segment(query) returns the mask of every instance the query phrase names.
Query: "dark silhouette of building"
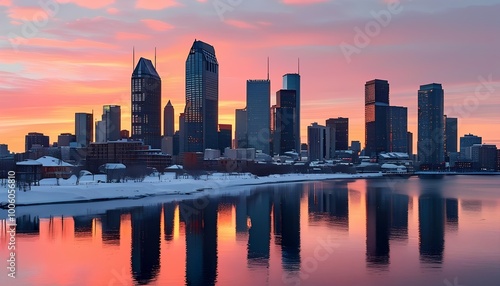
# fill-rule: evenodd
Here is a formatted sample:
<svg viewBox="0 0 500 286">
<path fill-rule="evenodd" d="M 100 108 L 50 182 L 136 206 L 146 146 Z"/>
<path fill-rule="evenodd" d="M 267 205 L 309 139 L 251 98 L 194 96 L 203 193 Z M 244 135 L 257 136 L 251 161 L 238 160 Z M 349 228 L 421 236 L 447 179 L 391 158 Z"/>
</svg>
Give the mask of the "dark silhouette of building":
<svg viewBox="0 0 500 286">
<path fill-rule="evenodd" d="M 70 143 L 75 142 L 76 142 L 76 136 L 70 133 L 62 133 L 58 136 L 58 140 L 57 143 L 58 147 L 66 147 L 70 146 Z"/>
<path fill-rule="evenodd" d="M 247 133 L 248 129 L 247 124 L 247 110 L 245 109 L 236 109 L 235 114 L 235 148 L 247 148 L 248 144 L 248 138 Z"/>
<path fill-rule="evenodd" d="M 247 118 L 247 128 L 248 148 L 254 148 L 261 151 L 266 154 L 270 154 L 270 86 L 271 84 L 269 79 L 265 80 L 248 80 L 246 88 L 247 88 L 246 100 L 247 106 L 246 110 Z"/>
<path fill-rule="evenodd" d="M 431 264 L 442 264 L 444 248 L 444 234 L 445 212 L 445 203 L 443 198 L 435 194 L 424 194 L 419 197 L 419 243 L 420 259 L 422 263 Z"/>
<path fill-rule="evenodd" d="M 365 154 L 368 156 L 376 156 L 378 153 L 386 151 L 388 139 L 387 137 L 388 133 L 387 127 L 387 108 L 389 105 L 389 81 L 376 79 L 371 81 L 366 82 L 365 87 Z"/>
<path fill-rule="evenodd" d="M 420 86 L 418 93 L 418 158 L 421 164 L 427 166 L 426 168 L 433 169 L 441 169 L 445 161 L 444 158 L 444 130 L 445 126 L 444 121 L 444 91 L 441 84 L 434 83 Z"/>
<path fill-rule="evenodd" d="M 407 195 L 399 194 L 391 194 L 391 226 L 390 235 L 391 239 L 402 240 L 406 240 L 408 237 L 408 210 L 409 198 Z"/>
<path fill-rule="evenodd" d="M 309 188 L 308 197 L 308 208 L 309 214 L 312 220 L 319 221 L 325 220 L 331 222 L 332 225 L 339 228 L 344 231 L 348 231 L 349 227 L 349 222 L 348 193 L 347 182 L 339 182 L 325 188 Z"/>
<path fill-rule="evenodd" d="M 31 150 L 33 146 L 42 147 L 50 147 L 49 140 L 49 136 L 45 136 L 43 133 L 31 132 L 25 136 L 25 151 L 27 152 Z"/>
<path fill-rule="evenodd" d="M 18 234 L 39 235 L 40 231 L 40 225 L 39 216 L 23 215 L 21 216 L 16 217 L 15 222 L 16 220 L 16 233 Z"/>
<path fill-rule="evenodd" d="M 294 124 L 294 138 L 295 144 L 294 149 L 299 153 L 301 141 L 301 133 L 300 129 L 301 119 L 301 114 L 300 110 L 301 102 L 301 78 L 299 73 L 288 73 L 283 76 L 283 90 L 295 90 L 295 102 L 294 107 L 295 105 Z"/>
<path fill-rule="evenodd" d="M 496 145 L 490 145 L 484 144 L 479 147 L 479 170 L 484 171 L 493 171 L 493 172 L 497 170 L 497 149 Z"/>
<path fill-rule="evenodd" d="M 316 123 L 312 123 L 312 125 L 308 127 L 308 161 L 315 161 L 320 160 L 329 159 L 331 155 L 330 152 L 330 135 L 331 129 L 324 126 L 319 125 Z"/>
<path fill-rule="evenodd" d="M 282 155 L 286 152 L 296 150 L 296 139 L 294 135 L 296 122 L 295 123 L 296 118 L 295 114 L 296 110 L 296 90 L 279 90 L 276 94 L 276 103 L 274 125 L 274 139 L 273 137 L 274 154 L 278 154 Z"/>
<path fill-rule="evenodd" d="M 215 53 L 214 47 L 202 41 L 195 40 L 191 48 L 186 61 L 186 95 L 185 118 L 187 138 L 186 146 L 183 152 L 202 152 L 206 149 L 218 149 L 218 139 L 217 135 L 218 125 L 218 85 L 219 65 Z"/>
<path fill-rule="evenodd" d="M 411 155 L 413 154 L 413 133 L 411 132 L 407 132 L 407 138 L 408 148 L 407 153 L 410 157 L 411 159 Z"/>
<path fill-rule="evenodd" d="M 262 266 L 267 268 L 269 264 L 270 251 L 271 225 L 272 191 L 259 191 L 261 192 L 256 192 L 247 198 L 247 211 L 251 224 L 248 231 L 249 235 L 248 242 L 248 251 L 247 256 L 248 264 L 253 265 Z"/>
<path fill-rule="evenodd" d="M 102 233 L 101 232 L 103 242 L 108 244 L 112 244 L 119 245 L 120 243 L 120 234 L 121 214 L 121 210 L 107 210 L 105 214 L 101 217 L 101 221 Z"/>
<path fill-rule="evenodd" d="M 449 154 L 458 152 L 457 143 L 458 145 L 458 119 L 456 118 L 450 118 L 446 116 L 445 117 L 445 134 L 444 143 L 445 157 L 449 157 Z"/>
<path fill-rule="evenodd" d="M 331 118 L 327 120 L 326 121 L 326 126 L 334 129 L 335 133 L 334 137 L 335 139 L 335 143 L 333 149 L 334 150 L 348 150 L 349 148 L 349 119 L 340 117 L 338 118 Z"/>
<path fill-rule="evenodd" d="M 140 285 L 145 285 L 151 283 L 158 275 L 160 267 L 160 251 L 161 231 L 160 227 L 161 217 L 161 205 L 157 205 L 155 206 L 148 206 L 136 208 L 131 211 L 131 229 L 132 233 L 131 252 L 131 264 L 133 280 Z"/>
<path fill-rule="evenodd" d="M 121 139 L 129 139 L 130 137 L 130 132 L 127 130 L 122 130 L 121 129 L 120 134 Z"/>
<path fill-rule="evenodd" d="M 85 147 L 94 140 L 94 129 L 93 114 L 85 113 L 75 113 L 75 131 L 76 141 L 79 147 Z"/>
<path fill-rule="evenodd" d="M 170 101 L 170 99 L 166 105 L 165 104 L 164 111 L 164 131 L 163 135 L 166 136 L 173 136 L 174 134 L 174 108 Z"/>
<path fill-rule="evenodd" d="M 176 203 L 174 202 L 169 202 L 171 203 L 167 203 L 163 204 L 164 220 L 164 230 L 165 240 L 167 241 L 171 241 L 173 240 L 174 232 L 174 223 L 175 215 Z"/>
<path fill-rule="evenodd" d="M 388 121 L 388 126 L 387 130 L 388 132 L 388 136 L 387 140 L 388 144 L 386 151 L 391 152 L 395 152 L 406 153 L 408 149 L 408 122 L 407 107 L 389 106 L 387 111 Z"/>
<path fill-rule="evenodd" d="M 141 57 L 138 62 L 132 74 L 131 81 L 131 107 L 132 111 L 131 115 L 132 139 L 137 140 L 142 140 L 145 145 L 149 145 L 155 149 L 161 149 L 161 79 L 156 69 L 151 60 L 147 59 Z"/>
<path fill-rule="evenodd" d="M 232 138 L 232 125 L 228 124 L 219 124 L 218 139 L 218 144 L 219 144 L 218 148 L 221 152 L 223 155 L 225 148 L 231 148 Z"/>
<path fill-rule="evenodd" d="M 391 193 L 385 188 L 377 185 L 377 182 L 367 181 L 366 202 L 366 256 L 366 260 L 369 267 L 384 268 L 389 264 L 389 255 L 390 249 L 389 245 L 391 218 L 390 214 L 391 210 Z"/>
</svg>

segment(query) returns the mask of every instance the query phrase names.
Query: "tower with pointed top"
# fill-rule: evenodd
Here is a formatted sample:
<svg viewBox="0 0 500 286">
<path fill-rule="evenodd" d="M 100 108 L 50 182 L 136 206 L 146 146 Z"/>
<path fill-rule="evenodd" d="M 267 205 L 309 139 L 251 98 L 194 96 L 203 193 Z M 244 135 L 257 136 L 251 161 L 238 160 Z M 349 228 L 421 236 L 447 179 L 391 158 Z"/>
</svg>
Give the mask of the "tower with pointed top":
<svg viewBox="0 0 500 286">
<path fill-rule="evenodd" d="M 164 130 L 163 135 L 166 136 L 173 136 L 174 134 L 174 108 L 170 101 L 170 99 L 166 105 L 165 104 L 164 111 Z"/>
<path fill-rule="evenodd" d="M 299 73 L 290 73 L 283 76 L 283 90 L 295 90 L 295 106 L 294 123 L 294 127 L 293 135 L 295 143 L 295 150 L 298 152 L 300 149 L 301 142 L 300 121 L 300 111 L 301 93 L 301 89 L 300 84 L 301 78 Z M 298 72 L 299 72 L 300 68 L 298 66 Z"/>
<path fill-rule="evenodd" d="M 185 126 L 186 132 L 184 152 L 202 152 L 206 149 L 218 149 L 218 85 L 219 65 L 215 53 L 214 47 L 202 41 L 195 40 L 189 52 L 186 62 L 186 87 Z"/>
<path fill-rule="evenodd" d="M 132 140 L 142 140 L 145 145 L 149 145 L 154 149 L 161 149 L 161 79 L 150 59 L 146 59 L 141 57 L 136 66 L 133 72 L 131 80 L 131 122 Z"/>
</svg>

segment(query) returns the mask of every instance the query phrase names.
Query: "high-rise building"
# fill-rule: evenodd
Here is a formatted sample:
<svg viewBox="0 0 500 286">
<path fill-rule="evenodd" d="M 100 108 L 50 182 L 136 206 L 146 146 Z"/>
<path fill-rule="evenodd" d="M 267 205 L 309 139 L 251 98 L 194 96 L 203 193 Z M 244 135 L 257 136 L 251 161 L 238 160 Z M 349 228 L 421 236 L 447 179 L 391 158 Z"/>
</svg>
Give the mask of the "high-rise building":
<svg viewBox="0 0 500 286">
<path fill-rule="evenodd" d="M 458 119 L 456 118 L 450 118 L 446 116 L 445 117 L 445 136 L 444 140 L 445 142 L 444 146 L 445 154 L 446 157 L 449 156 L 449 153 L 454 153 L 458 152 L 457 144 L 458 142 Z"/>
<path fill-rule="evenodd" d="M 72 142 L 76 142 L 76 136 L 70 133 L 60 133 L 62 134 L 58 135 L 58 139 L 57 143 L 58 147 L 61 147 L 70 146 L 71 141 Z"/>
<path fill-rule="evenodd" d="M 365 87 L 365 154 L 368 156 L 375 156 L 381 152 L 387 151 L 388 138 L 387 121 L 387 108 L 389 105 L 389 83 L 385 80 L 376 79 L 371 81 L 366 82 Z"/>
<path fill-rule="evenodd" d="M 407 153 L 408 149 L 408 127 L 407 120 L 408 122 L 407 108 L 405 107 L 389 106 L 387 111 L 388 125 L 388 147 L 386 151 L 390 152 L 394 152 Z"/>
<path fill-rule="evenodd" d="M 221 152 L 221 154 L 224 154 L 224 150 L 227 148 L 231 148 L 232 138 L 232 125 L 228 124 L 219 124 L 218 138 L 218 142 L 219 146 L 218 148 Z"/>
<path fill-rule="evenodd" d="M 185 152 L 202 152 L 206 149 L 218 149 L 218 85 L 219 65 L 215 53 L 214 47 L 201 41 L 195 40 L 189 52 L 186 62 L 186 98 L 185 119 L 187 138 Z"/>
<path fill-rule="evenodd" d="M 444 157 L 444 91 L 441 84 L 434 83 L 420 86 L 420 90 L 418 92 L 418 142 L 417 146 L 418 152 L 418 158 L 421 164 L 427 165 L 431 169 L 439 168 L 445 162 Z"/>
<path fill-rule="evenodd" d="M 0 144 L 0 157 L 6 156 L 10 154 L 10 151 L 8 149 L 8 145 L 6 144 Z"/>
<path fill-rule="evenodd" d="M 173 136 L 174 134 L 174 108 L 170 101 L 170 99 L 164 108 L 164 131 L 163 135 L 166 136 Z"/>
<path fill-rule="evenodd" d="M 261 151 L 266 154 L 270 154 L 270 79 L 265 80 L 248 80 L 246 89 L 247 95 L 246 99 L 247 107 L 247 126 L 248 148 L 254 148 Z"/>
<path fill-rule="evenodd" d="M 308 127 L 308 144 L 309 152 L 308 157 L 309 161 L 322 160 L 330 158 L 329 152 L 330 148 L 329 146 L 330 142 L 329 138 L 330 136 L 330 128 L 323 126 L 319 125 L 316 123 L 312 123 L 312 125 Z"/>
<path fill-rule="evenodd" d="M 178 154 L 181 154 L 185 152 L 187 150 L 185 150 L 187 143 L 187 134 L 185 120 L 185 113 L 180 113 L 179 118 L 179 139 Z"/>
<path fill-rule="evenodd" d="M 132 136 L 132 140 L 142 140 L 145 145 L 149 145 L 154 149 L 161 149 L 161 79 L 150 59 L 146 59 L 141 57 L 136 66 L 133 72 L 131 80 L 131 104 L 132 112 L 131 116 Z"/>
<path fill-rule="evenodd" d="M 412 154 L 413 156 L 413 133 L 411 132 L 407 132 L 407 138 L 408 148 L 407 153 L 410 157 L 410 159 Z"/>
<path fill-rule="evenodd" d="M 101 120 L 96 123 L 96 140 L 94 141 L 101 143 L 111 141 L 116 141 L 121 139 L 121 107 L 117 105 L 104 105 L 103 108 L 103 112 Z"/>
<path fill-rule="evenodd" d="M 489 145 L 485 144 L 480 146 L 479 151 L 479 169 L 482 171 L 496 171 L 497 167 L 497 149 L 496 145 Z"/>
<path fill-rule="evenodd" d="M 295 98 L 296 90 L 279 90 L 276 94 L 276 100 L 275 117 L 274 121 L 275 125 L 273 129 L 274 131 L 273 146 L 274 150 L 274 154 L 278 154 L 282 155 L 286 152 L 294 150 L 298 152 L 300 151 L 296 149 L 296 136 L 294 136 L 294 132 L 296 124 L 295 121 L 295 108 L 296 100 Z"/>
<path fill-rule="evenodd" d="M 45 136 L 43 133 L 31 132 L 25 136 L 25 151 L 27 152 L 32 149 L 32 147 L 36 146 L 41 147 L 50 147 L 49 142 L 49 136 Z"/>
<path fill-rule="evenodd" d="M 330 129 L 329 130 L 329 138 L 326 139 L 329 141 L 329 154 L 333 156 L 335 155 L 335 151 L 337 150 L 336 143 L 337 143 L 336 136 L 336 127 L 337 127 L 333 119 L 330 119 L 326 120 L 326 128 Z M 326 158 L 329 159 L 331 158 Z"/>
<path fill-rule="evenodd" d="M 299 73 L 288 73 L 283 76 L 283 89 L 288 90 L 295 90 L 295 111 L 294 120 L 295 124 L 294 129 L 294 137 L 295 145 L 294 149 L 299 153 L 301 140 L 300 123 L 301 111 L 300 107 L 301 103 L 301 78 Z"/>
<path fill-rule="evenodd" d="M 247 143 L 247 110 L 245 109 L 236 109 L 235 114 L 235 148 L 247 148 L 248 144 Z"/>
<path fill-rule="evenodd" d="M 467 154 L 467 149 L 473 146 L 478 144 L 482 144 L 482 137 L 477 136 L 472 134 L 466 134 L 462 137 L 460 137 L 460 159 L 471 159 L 470 153 L 470 151 L 468 157 Z"/>
<path fill-rule="evenodd" d="M 94 126 L 93 118 L 93 114 L 85 113 L 75 113 L 75 131 L 76 141 L 79 147 L 87 147 L 89 143 L 93 142 L 94 138 L 94 132 L 93 124 Z"/>
<path fill-rule="evenodd" d="M 349 144 L 349 119 L 340 117 L 338 118 L 333 118 L 326 120 L 326 125 L 327 127 L 331 127 L 334 129 L 335 133 L 335 146 L 330 146 L 336 150 L 348 150 Z"/>
</svg>

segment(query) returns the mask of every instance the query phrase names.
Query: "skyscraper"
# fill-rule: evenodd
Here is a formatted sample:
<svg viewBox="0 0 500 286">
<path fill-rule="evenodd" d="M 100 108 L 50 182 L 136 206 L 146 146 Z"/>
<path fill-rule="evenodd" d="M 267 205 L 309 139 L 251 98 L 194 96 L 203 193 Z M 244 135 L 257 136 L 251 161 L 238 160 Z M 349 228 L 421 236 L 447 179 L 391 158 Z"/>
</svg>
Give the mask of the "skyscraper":
<svg viewBox="0 0 500 286">
<path fill-rule="evenodd" d="M 246 100 L 247 104 L 247 123 L 248 145 L 249 148 L 254 148 L 261 151 L 266 154 L 270 154 L 270 80 L 247 80 L 247 96 Z"/>
<path fill-rule="evenodd" d="M 444 137 L 445 143 L 444 148 L 445 152 L 445 156 L 448 157 L 450 153 L 454 153 L 458 152 L 457 144 L 458 142 L 458 119 L 456 118 L 450 118 L 446 116 L 445 117 L 445 139 Z"/>
<path fill-rule="evenodd" d="M 295 109 L 296 99 L 295 100 L 296 90 L 279 90 L 276 94 L 275 122 L 273 143 L 274 153 L 282 155 L 286 152 L 291 151 L 296 148 L 296 137 L 294 132 L 296 125 L 295 118 L 296 107 Z M 296 149 L 297 153 L 301 149 Z"/>
<path fill-rule="evenodd" d="M 236 109 L 235 114 L 235 147 L 238 148 L 247 148 L 247 110 L 245 109 Z"/>
<path fill-rule="evenodd" d="M 418 142 L 417 146 L 418 152 L 418 158 L 421 164 L 427 165 L 431 169 L 439 168 L 444 162 L 444 91 L 441 84 L 434 83 L 420 86 L 420 90 L 418 92 Z"/>
<path fill-rule="evenodd" d="M 136 66 L 133 72 L 131 80 L 131 94 L 132 114 L 131 118 L 132 134 L 132 139 L 137 140 L 142 140 L 145 145 L 150 145 L 153 149 L 157 149 L 161 148 L 161 79 L 150 59 L 146 59 L 141 57 Z"/>
<path fill-rule="evenodd" d="M 309 153 L 308 157 L 309 161 L 321 160 L 328 159 L 330 156 L 329 152 L 331 147 L 329 147 L 330 141 L 329 139 L 330 135 L 330 128 L 313 123 L 311 126 L 308 126 L 308 141 Z"/>
<path fill-rule="evenodd" d="M 408 149 L 408 127 L 407 120 L 408 122 L 407 108 L 405 107 L 389 106 L 387 111 L 388 119 L 388 145 L 387 152 L 394 152 L 407 153 Z"/>
<path fill-rule="evenodd" d="M 228 124 L 219 124 L 218 138 L 218 142 L 219 146 L 218 148 L 221 152 L 221 154 L 224 154 L 225 148 L 231 148 L 232 142 L 232 125 Z"/>
<path fill-rule="evenodd" d="M 466 154 L 466 150 L 474 145 L 478 144 L 482 144 L 482 137 L 477 136 L 472 134 L 466 134 L 462 137 L 460 137 L 460 157 L 461 159 L 465 159 L 467 158 Z"/>
<path fill-rule="evenodd" d="M 189 52 L 186 62 L 186 98 L 185 119 L 187 138 L 185 152 L 201 152 L 207 149 L 218 149 L 218 82 L 219 67 L 214 47 L 201 41 L 195 40 Z"/>
<path fill-rule="evenodd" d="M 85 113 L 75 113 L 75 131 L 76 141 L 79 147 L 87 147 L 90 142 L 93 142 L 94 138 L 93 129 L 94 131 L 93 124 L 93 114 Z"/>
<path fill-rule="evenodd" d="M 407 138 L 408 148 L 407 153 L 410 157 L 411 158 L 413 154 L 413 133 L 411 132 L 407 132 Z"/>
<path fill-rule="evenodd" d="M 32 149 L 33 146 L 48 147 L 50 147 L 49 142 L 49 136 L 45 136 L 43 133 L 31 132 L 25 136 L 25 151 L 27 152 Z"/>
<path fill-rule="evenodd" d="M 164 131 L 163 135 L 166 136 L 173 136 L 174 134 L 174 108 L 170 100 L 169 100 L 167 104 L 164 108 Z"/>
<path fill-rule="evenodd" d="M 387 137 L 388 133 L 387 126 L 387 108 L 389 105 L 389 81 L 376 79 L 371 81 L 366 82 L 365 87 L 365 152 L 367 156 L 374 156 L 381 152 L 386 151 L 388 139 Z"/>
<path fill-rule="evenodd" d="M 291 73 L 283 75 L 283 89 L 288 90 L 295 90 L 295 111 L 294 120 L 295 124 L 294 129 L 294 137 L 295 145 L 294 149 L 299 153 L 301 140 L 300 123 L 300 117 L 301 111 L 300 107 L 301 99 L 301 88 L 300 81 L 301 83 L 301 78 L 299 73 Z"/>
<path fill-rule="evenodd" d="M 348 150 L 349 144 L 349 135 L 348 131 L 349 119 L 340 117 L 338 118 L 331 118 L 326 121 L 326 126 L 328 127 L 330 126 L 334 128 L 335 132 L 335 150 Z"/>
<path fill-rule="evenodd" d="M 96 142 L 100 142 L 115 141 L 121 138 L 120 130 L 121 132 L 121 107 L 116 105 L 104 105 L 103 108 L 103 113 L 100 121 L 96 122 Z"/>
</svg>

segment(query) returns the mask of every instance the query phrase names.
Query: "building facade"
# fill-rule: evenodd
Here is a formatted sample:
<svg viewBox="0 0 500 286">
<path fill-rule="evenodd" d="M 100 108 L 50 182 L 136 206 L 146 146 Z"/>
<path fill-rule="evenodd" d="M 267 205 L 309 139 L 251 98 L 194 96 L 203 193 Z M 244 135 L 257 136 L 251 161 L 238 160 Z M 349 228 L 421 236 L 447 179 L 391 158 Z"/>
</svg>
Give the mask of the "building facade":
<svg viewBox="0 0 500 286">
<path fill-rule="evenodd" d="M 247 143 L 247 110 L 245 109 L 236 109 L 235 112 L 235 148 L 247 148 L 248 144 Z"/>
<path fill-rule="evenodd" d="M 335 146 L 330 146 L 336 150 L 348 150 L 349 148 L 349 119 L 340 117 L 338 118 L 333 118 L 326 120 L 326 126 L 329 127 L 333 128 L 335 132 L 334 139 L 335 137 Z"/>
<path fill-rule="evenodd" d="M 294 122 L 295 126 L 294 127 L 294 136 L 295 146 L 294 148 L 298 153 L 300 149 L 301 137 L 300 123 L 301 107 L 300 109 L 301 103 L 301 77 L 299 73 L 288 73 L 283 76 L 283 89 L 288 90 L 295 90 L 295 107 Z"/>
<path fill-rule="evenodd" d="M 246 85 L 247 123 L 248 148 L 254 148 L 261 151 L 266 154 L 270 154 L 270 79 L 265 80 L 248 80 Z"/>
<path fill-rule="evenodd" d="M 218 150 L 220 150 L 220 154 L 223 154 L 225 149 L 227 148 L 231 148 L 232 146 L 232 125 L 228 124 L 219 124 L 218 137 L 218 141 L 219 147 L 218 145 Z"/>
<path fill-rule="evenodd" d="M 462 137 L 460 137 L 460 158 L 461 160 L 466 159 L 471 159 L 469 158 L 471 157 L 466 155 L 467 151 L 467 148 L 469 148 L 477 144 L 482 144 L 482 137 L 477 136 L 472 134 L 466 134 Z"/>
<path fill-rule="evenodd" d="M 175 114 L 173 105 L 172 105 L 170 99 L 166 105 L 165 104 L 164 111 L 164 130 L 163 135 L 166 136 L 173 136 L 175 131 L 174 128 L 174 123 L 175 125 L 174 118 Z"/>
<path fill-rule="evenodd" d="M 330 157 L 329 151 L 330 149 L 329 145 L 330 129 L 324 126 L 319 125 L 316 123 L 314 123 L 310 126 L 308 126 L 308 151 L 309 149 L 308 157 L 309 161 L 313 161 L 320 160 L 329 159 Z"/>
<path fill-rule="evenodd" d="M 276 103 L 274 125 L 274 135 L 273 142 L 274 154 L 282 155 L 289 151 L 296 150 L 296 141 L 295 130 L 296 125 L 295 121 L 296 117 L 295 114 L 296 110 L 295 108 L 296 100 L 295 98 L 296 90 L 279 90 L 276 94 Z"/>
<path fill-rule="evenodd" d="M 204 42 L 195 40 L 189 52 L 186 62 L 186 97 L 185 120 L 187 140 L 184 152 L 202 152 L 206 149 L 218 149 L 218 138 L 217 134 L 218 130 L 218 85 L 219 65 L 215 53 L 214 47 Z"/>
<path fill-rule="evenodd" d="M 104 105 L 103 108 L 103 113 L 100 121 L 96 122 L 96 137 L 95 141 L 100 143 L 119 140 L 121 139 L 121 107 L 117 105 Z"/>
<path fill-rule="evenodd" d="M 93 114 L 85 113 L 75 113 L 75 131 L 76 141 L 79 147 L 85 147 L 94 140 L 94 129 Z"/>
<path fill-rule="evenodd" d="M 387 114 L 388 116 L 388 146 L 386 150 L 388 152 L 392 152 L 407 153 L 408 149 L 408 113 L 406 107 L 390 106 L 389 105 Z"/>
<path fill-rule="evenodd" d="M 371 81 L 366 82 L 365 87 L 365 154 L 368 156 L 376 156 L 378 153 L 386 151 L 388 139 L 387 120 L 387 108 L 389 105 L 389 81 L 376 79 Z"/>
<path fill-rule="evenodd" d="M 32 147 L 36 146 L 41 147 L 50 147 L 49 140 L 49 136 L 45 136 L 43 133 L 31 132 L 25 136 L 25 151 L 27 152 L 32 149 Z"/>
</svg>

